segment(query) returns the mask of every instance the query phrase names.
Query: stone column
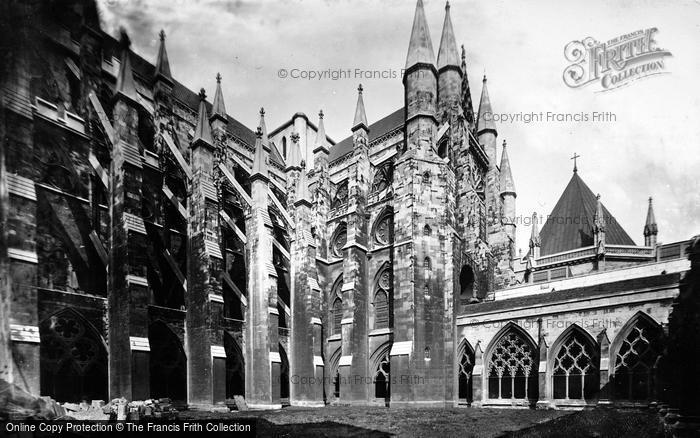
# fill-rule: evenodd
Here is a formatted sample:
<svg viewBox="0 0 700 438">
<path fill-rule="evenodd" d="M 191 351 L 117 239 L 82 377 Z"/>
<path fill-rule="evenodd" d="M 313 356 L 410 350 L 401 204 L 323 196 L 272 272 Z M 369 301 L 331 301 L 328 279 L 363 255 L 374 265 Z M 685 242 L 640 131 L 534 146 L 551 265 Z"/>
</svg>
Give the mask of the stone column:
<svg viewBox="0 0 700 438">
<path fill-rule="evenodd" d="M 119 93 L 113 110 L 114 126 L 118 141 L 113 145 L 110 172 L 110 192 L 109 197 L 111 215 L 108 287 L 108 300 L 109 388 L 110 398 L 142 399 L 150 396 L 148 370 L 143 364 L 147 359 L 139 360 L 140 365 L 135 367 L 136 361 L 132 360 L 132 345 L 141 344 L 148 336 L 148 323 L 147 310 L 149 301 L 145 262 L 138 263 L 145 255 L 145 226 L 140 216 L 142 169 L 138 151 L 138 121 L 137 102 Z M 141 351 L 134 354 L 148 354 Z"/>
<path fill-rule="evenodd" d="M 249 407 L 263 409 L 281 408 L 281 404 L 273 399 L 273 393 L 279 394 L 279 390 L 274 390 L 272 385 L 279 385 L 279 371 L 280 361 L 277 341 L 276 273 L 272 265 L 271 223 L 268 212 L 268 179 L 257 174 L 251 183 L 252 208 L 246 220 L 246 228 L 247 238 L 246 249 L 248 264 L 248 306 L 246 310 L 245 344 L 246 354 L 246 397 Z M 271 296 L 274 291 L 275 303 L 271 303 Z"/>
</svg>

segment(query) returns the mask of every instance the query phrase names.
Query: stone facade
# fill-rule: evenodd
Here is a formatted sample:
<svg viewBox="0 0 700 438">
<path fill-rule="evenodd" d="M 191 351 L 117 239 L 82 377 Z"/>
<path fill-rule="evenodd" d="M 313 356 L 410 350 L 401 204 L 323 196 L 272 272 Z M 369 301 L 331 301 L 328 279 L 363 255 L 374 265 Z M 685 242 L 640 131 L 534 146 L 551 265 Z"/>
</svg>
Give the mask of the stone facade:
<svg viewBox="0 0 700 438">
<path fill-rule="evenodd" d="M 657 397 L 655 362 L 663 346 L 671 306 L 690 263 L 683 258 L 687 241 L 661 245 L 650 200 L 642 247 L 634 243 L 575 172 L 562 198 L 582 198 L 592 226 L 579 230 L 548 224 L 533 227 L 528 255 L 515 256 L 516 192 L 505 142 L 500 146 L 485 77 L 477 114 L 473 109 L 464 49 L 459 57 L 448 4 L 436 60 L 423 6 L 418 0 L 406 63 L 404 107 L 374 123 L 367 122 L 361 86 L 349 138 L 335 144 L 325 133 L 322 112 L 316 125 L 301 113 L 268 134 L 262 108 L 258 129 L 250 130 L 225 112 L 220 74 L 212 103 L 182 86 L 171 75 L 163 32 L 155 65 L 132 53 L 125 33 L 118 42 L 100 30 L 94 3 L 85 0 L 55 17 L 49 2 L 14 6 L 5 15 L 16 22 L 8 63 L 2 65 L 0 135 L 0 376 L 33 392 L 66 401 L 123 397 L 130 399 L 169 397 L 192 408 L 206 409 L 242 394 L 251 408 L 340 404 L 578 407 L 598 403 L 641 403 Z M 586 238 L 562 248 L 572 233 Z"/>
</svg>

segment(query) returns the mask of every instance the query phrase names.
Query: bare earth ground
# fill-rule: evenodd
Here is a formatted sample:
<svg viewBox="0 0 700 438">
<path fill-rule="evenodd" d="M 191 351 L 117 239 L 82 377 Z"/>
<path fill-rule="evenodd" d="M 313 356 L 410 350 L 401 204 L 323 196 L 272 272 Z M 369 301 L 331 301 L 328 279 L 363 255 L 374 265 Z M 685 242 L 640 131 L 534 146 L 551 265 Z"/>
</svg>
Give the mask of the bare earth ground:
<svg viewBox="0 0 700 438">
<path fill-rule="evenodd" d="M 477 409 L 461 408 L 443 409 L 427 408 L 403 409 L 379 407 L 335 407 L 313 408 L 289 407 L 278 411 L 261 411 L 233 412 L 225 414 L 187 411 L 181 413 L 180 419 L 224 419 L 242 417 L 255 417 L 259 419 L 258 436 L 290 437 L 334 437 L 339 436 L 362 437 L 386 437 L 390 436 L 407 437 L 498 437 L 507 432 L 531 427 L 572 413 L 567 411 L 540 411 L 524 409 Z"/>
</svg>

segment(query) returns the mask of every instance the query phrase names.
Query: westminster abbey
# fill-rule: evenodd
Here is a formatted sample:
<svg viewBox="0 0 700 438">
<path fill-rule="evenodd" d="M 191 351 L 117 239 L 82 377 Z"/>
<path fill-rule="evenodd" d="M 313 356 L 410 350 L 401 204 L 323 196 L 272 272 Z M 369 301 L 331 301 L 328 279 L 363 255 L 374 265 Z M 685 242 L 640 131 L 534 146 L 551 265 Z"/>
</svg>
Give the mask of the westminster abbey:
<svg viewBox="0 0 700 438">
<path fill-rule="evenodd" d="M 652 201 L 612 209 L 636 209 L 647 218 L 644 230 L 625 230 L 604 204 L 605 194 L 592 191 L 576 167 L 547 221 L 533 216 L 527 254 L 516 252 L 516 186 L 511 169 L 526 164 L 509 161 L 508 148 L 529 146 L 500 140 L 487 88 L 499 85 L 467 77 L 465 48 L 456 42 L 448 3 L 436 55 L 426 17 L 422 0 L 417 1 L 406 57 L 403 101 L 396 101 L 396 110 L 377 121 L 367 121 L 361 85 L 346 138 L 336 142 L 326 134 L 322 112 L 316 117 L 298 113 L 281 126 L 268 130 L 263 108 L 257 126 L 245 126 L 226 110 L 222 87 L 238 87 L 217 75 L 214 93 L 186 89 L 171 70 L 163 31 L 156 59 L 144 59 L 132 51 L 126 32 L 116 39 L 101 29 L 96 4 L 91 0 L 3 2 L 0 13 L 14 30 L 2 36 L 4 55 L 0 75 L 0 377 L 35 395 L 48 395 L 59 401 L 167 398 L 194 409 L 209 409 L 241 395 L 251 409 L 324 405 L 580 407 L 604 403 L 625 405 L 646 404 L 658 396 L 657 362 L 681 278 L 691 265 L 684 253 L 689 241 L 660 244 Z M 479 89 L 478 109 L 471 95 Z"/>
</svg>

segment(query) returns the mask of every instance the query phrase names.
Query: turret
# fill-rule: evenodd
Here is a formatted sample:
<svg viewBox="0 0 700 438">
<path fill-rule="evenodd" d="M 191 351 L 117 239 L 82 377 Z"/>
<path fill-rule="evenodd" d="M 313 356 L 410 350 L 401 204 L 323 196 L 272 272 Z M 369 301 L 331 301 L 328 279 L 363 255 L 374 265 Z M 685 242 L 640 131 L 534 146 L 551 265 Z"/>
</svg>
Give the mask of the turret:
<svg viewBox="0 0 700 438">
<path fill-rule="evenodd" d="M 156 63 L 154 78 L 155 83 L 162 83 L 172 88 L 173 82 L 169 62 L 165 44 L 165 38 L 166 36 L 164 30 L 161 30 L 159 34 L 160 42 Z"/>
<path fill-rule="evenodd" d="M 130 58 L 130 49 L 131 41 L 126 33 L 122 28 L 120 42 L 121 49 L 120 68 L 118 73 L 116 87 L 115 91 L 117 96 L 125 98 L 135 104 L 138 102 L 137 93 L 132 70 Z"/>
<path fill-rule="evenodd" d="M 228 119 L 224 102 L 224 99 L 221 86 L 221 75 L 217 72 L 216 79 L 217 84 L 212 107 L 212 113 L 210 117 L 210 121 L 214 130 L 218 132 L 225 131 L 225 128 L 228 123 Z"/>
<path fill-rule="evenodd" d="M 515 214 L 515 200 L 517 196 L 511 171 L 507 150 L 507 145 L 504 139 L 501 157 L 500 170 L 500 195 L 503 201 L 503 206 L 502 219 L 506 233 L 513 243 L 512 247 L 514 247 L 516 233 Z"/>
<path fill-rule="evenodd" d="M 657 241 L 658 229 L 653 208 L 652 197 L 649 197 L 648 202 L 648 208 L 646 220 L 643 233 L 644 237 L 645 246 L 652 247 L 656 245 Z"/>
<path fill-rule="evenodd" d="M 540 237 L 537 220 L 537 213 L 533 211 L 532 219 L 530 240 L 529 241 L 530 255 L 532 259 L 536 259 L 540 257 L 540 252 L 541 242 Z"/>
<path fill-rule="evenodd" d="M 204 89 L 202 88 L 199 94 L 200 101 L 198 113 L 198 117 L 192 144 L 193 149 L 201 145 L 205 145 L 213 148 L 213 143 L 210 124 L 208 119 L 206 105 L 206 94 Z"/>
<path fill-rule="evenodd" d="M 487 84 L 487 79 L 485 75 L 482 84 L 482 90 L 478 113 L 477 128 L 477 136 L 480 143 L 484 148 L 484 150 L 489 160 L 489 168 L 495 167 L 496 159 L 496 139 L 498 135 L 493 116 L 493 111 L 490 100 Z"/>
<path fill-rule="evenodd" d="M 260 179 L 267 183 L 269 179 L 266 154 L 263 144 L 263 130 L 259 125 L 256 132 L 256 139 L 252 170 L 250 175 L 251 185 L 254 180 Z M 264 110 L 261 108 L 261 114 L 264 114 Z"/>
<path fill-rule="evenodd" d="M 437 58 L 438 80 L 438 120 L 443 124 L 446 120 L 449 109 L 456 108 L 459 103 L 462 93 L 462 78 L 463 72 L 460 63 L 460 59 L 455 39 L 453 27 L 450 15 L 450 5 L 447 1 L 445 8 L 445 15 L 440 44 Z"/>
<path fill-rule="evenodd" d="M 354 118 L 353 123 L 351 130 L 354 134 L 358 130 L 362 129 L 364 131 L 368 133 L 369 131 L 363 98 L 363 88 L 361 84 L 358 87 L 358 96 Z"/>
<path fill-rule="evenodd" d="M 405 89 L 406 145 L 407 150 L 420 149 L 424 153 L 432 147 L 436 128 L 437 72 L 435 65 L 435 57 L 429 30 L 423 7 L 423 0 L 418 0 L 413 23 L 403 80 Z"/>
</svg>

